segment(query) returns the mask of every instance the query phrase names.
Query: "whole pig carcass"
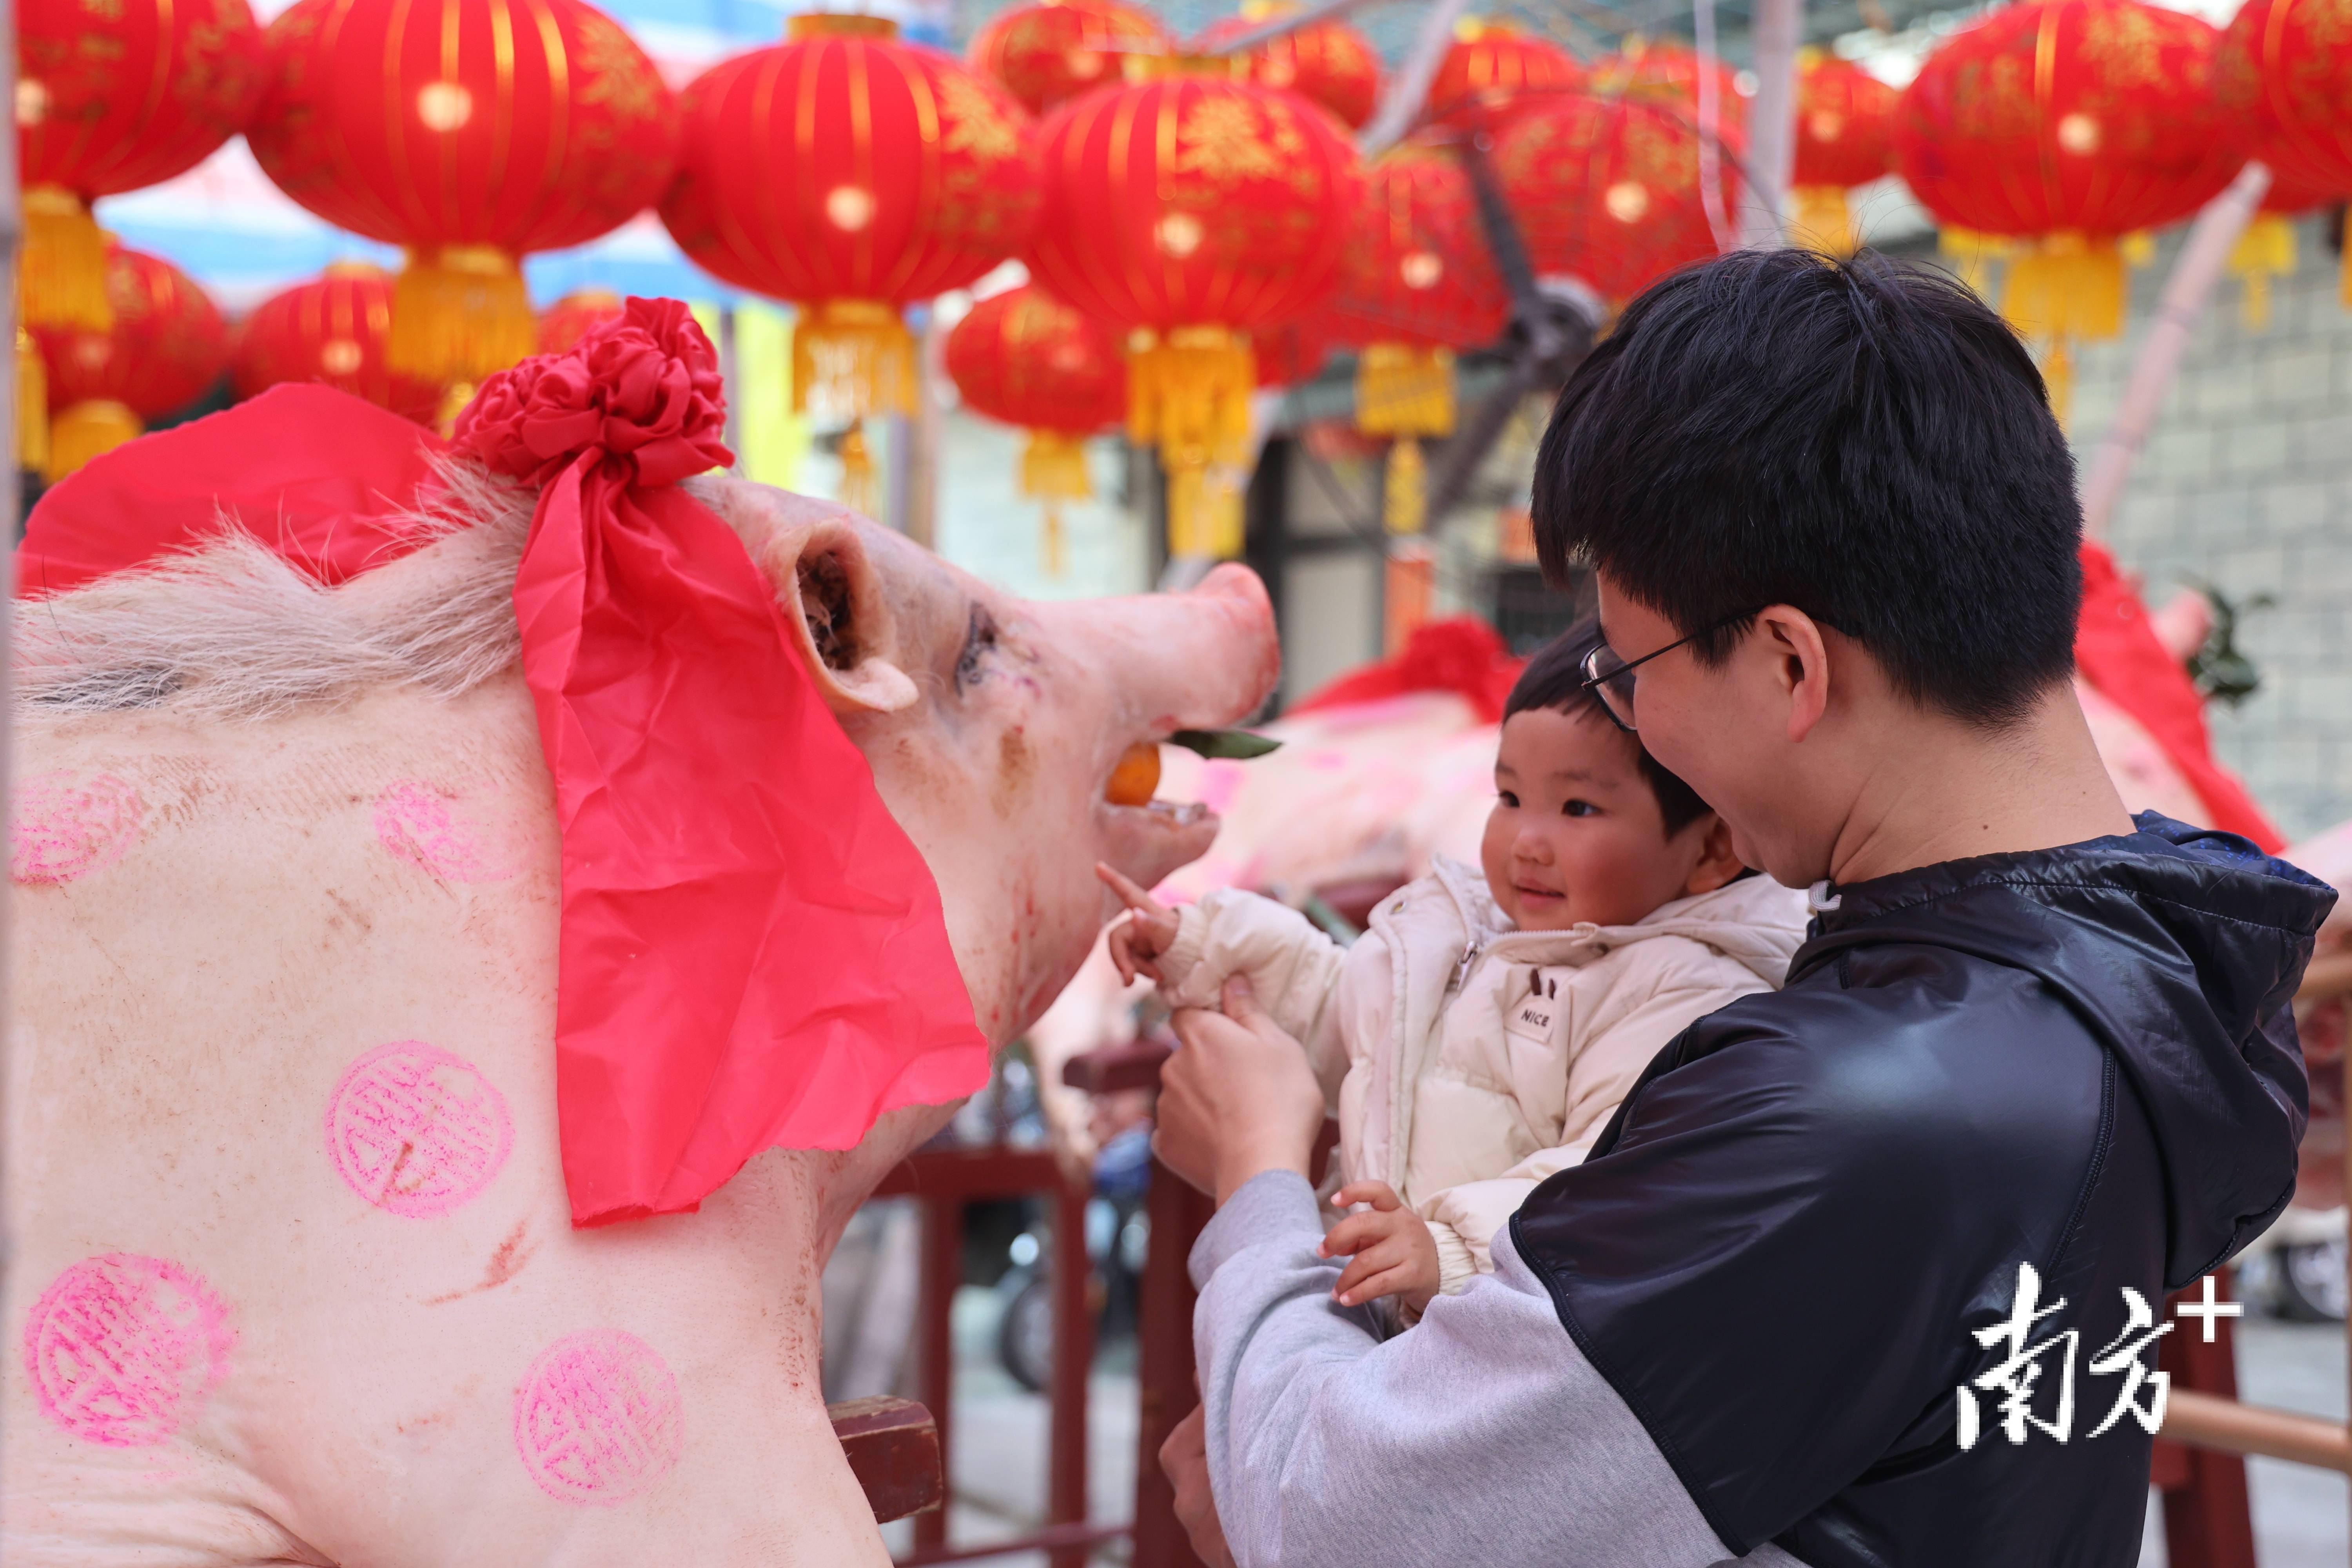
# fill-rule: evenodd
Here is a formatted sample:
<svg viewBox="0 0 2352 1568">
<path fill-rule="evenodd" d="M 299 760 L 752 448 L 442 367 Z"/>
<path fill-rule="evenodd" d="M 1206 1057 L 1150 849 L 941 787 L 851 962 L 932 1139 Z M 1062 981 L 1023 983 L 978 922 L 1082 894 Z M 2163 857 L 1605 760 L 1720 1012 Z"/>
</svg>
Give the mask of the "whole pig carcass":
<svg viewBox="0 0 2352 1568">
<path fill-rule="evenodd" d="M 5 1122 L 10 1234 L 2 1554 L 12 1566 L 284 1563 L 407 1565 L 886 1563 L 874 1519 L 832 1433 L 819 1391 L 818 1271 L 848 1215 L 885 1172 L 948 1119 L 951 1106 L 891 1110 L 847 1152 L 765 1152 L 689 1213 L 576 1231 L 559 1161 L 553 1037 L 558 974 L 559 828 L 509 597 L 533 494 L 472 476 L 473 511 L 446 538 L 326 590 L 248 540 L 32 602 L 20 619 L 12 1027 Z M 688 484 L 735 531 L 808 637 L 801 651 L 934 879 L 976 1020 L 997 1046 L 1022 1031 L 1078 967 L 1107 913 L 1097 858 L 1150 885 L 1208 848 L 1208 814 L 1105 804 L 1105 780 L 1129 744 L 1246 716 L 1271 689 L 1278 662 L 1267 598 L 1253 574 L 1228 566 L 1187 595 L 1046 605 L 1015 601 L 840 509 L 732 479 Z"/>
</svg>

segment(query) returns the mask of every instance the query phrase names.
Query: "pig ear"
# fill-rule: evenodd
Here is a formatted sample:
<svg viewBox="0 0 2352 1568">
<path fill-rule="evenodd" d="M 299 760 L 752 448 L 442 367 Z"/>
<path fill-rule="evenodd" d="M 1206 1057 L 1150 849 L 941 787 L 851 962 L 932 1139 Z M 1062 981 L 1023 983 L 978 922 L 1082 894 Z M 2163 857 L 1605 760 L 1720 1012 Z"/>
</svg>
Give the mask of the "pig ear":
<svg viewBox="0 0 2352 1568">
<path fill-rule="evenodd" d="M 898 711 L 914 704 L 919 695 L 912 681 L 885 653 L 898 646 L 893 618 L 852 515 L 834 506 L 763 486 L 722 479 L 698 488 L 697 497 L 734 528 L 774 590 L 803 660 L 835 714 Z"/>
</svg>

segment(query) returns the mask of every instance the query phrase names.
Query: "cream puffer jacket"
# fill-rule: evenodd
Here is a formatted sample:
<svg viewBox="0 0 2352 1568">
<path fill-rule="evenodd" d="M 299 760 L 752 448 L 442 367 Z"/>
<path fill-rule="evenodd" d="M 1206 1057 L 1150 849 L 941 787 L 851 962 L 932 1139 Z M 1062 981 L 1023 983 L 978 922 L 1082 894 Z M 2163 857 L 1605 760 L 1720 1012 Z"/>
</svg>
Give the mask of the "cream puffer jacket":
<svg viewBox="0 0 2352 1568">
<path fill-rule="evenodd" d="M 1428 1223 L 1437 1241 L 1444 1290 L 1458 1292 L 1476 1272 L 1491 1272 L 1488 1242 L 1542 1179 L 1583 1159 L 1626 1091 L 1658 1051 L 1694 1021 L 1738 997 L 1779 987 L 1805 929 L 1805 896 L 1759 876 L 1664 905 L 1638 923 L 1524 932 L 1509 926 L 1475 868 L 1441 858 L 1431 873 L 1381 901 L 1361 940 L 1344 949 L 1294 910 L 1255 894 L 1221 889 L 1181 910 L 1178 937 L 1158 963 L 1171 1005 L 1215 1007 L 1227 976 L 1244 974 L 1275 1021 L 1304 1044 L 1339 1127 L 1339 1167 L 1348 1180 L 1384 1180 Z"/>
</svg>

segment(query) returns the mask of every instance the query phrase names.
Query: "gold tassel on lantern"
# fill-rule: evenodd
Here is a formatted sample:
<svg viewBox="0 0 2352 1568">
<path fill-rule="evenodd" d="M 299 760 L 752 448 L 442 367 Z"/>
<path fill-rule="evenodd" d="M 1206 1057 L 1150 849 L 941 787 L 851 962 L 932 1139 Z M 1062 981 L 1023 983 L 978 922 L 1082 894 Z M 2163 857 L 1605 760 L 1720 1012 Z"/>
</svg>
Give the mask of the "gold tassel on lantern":
<svg viewBox="0 0 2352 1568">
<path fill-rule="evenodd" d="M 2235 243 L 2228 261 L 2229 269 L 2242 282 L 2242 319 L 2248 331 L 2266 331 L 2272 317 L 2273 279 L 2293 275 L 2298 263 L 2293 223 L 2279 214 L 2257 213 Z"/>
<path fill-rule="evenodd" d="M 1426 540 L 1400 540 L 1391 544 L 1384 567 L 1384 653 L 1392 657 L 1402 651 L 1413 631 L 1430 619 L 1434 606 L 1434 559 Z"/>
<path fill-rule="evenodd" d="M 793 340 L 793 412 L 815 412 L 822 417 L 860 418 L 874 414 L 916 412 L 917 374 L 913 339 L 895 309 L 875 301 L 834 300 L 809 306 L 795 325 Z"/>
<path fill-rule="evenodd" d="M 2062 230 L 2014 256 L 2009 264 L 2000 312 L 2026 335 L 2093 340 L 2113 339 L 2121 332 L 2126 288 L 2124 258 L 2114 242 Z"/>
<path fill-rule="evenodd" d="M 89 461 L 142 435 L 143 426 L 133 411 L 117 400 L 89 400 L 68 405 L 51 420 L 46 479 L 52 484 L 70 474 Z"/>
<path fill-rule="evenodd" d="M 1385 528 L 1391 534 L 1410 535 L 1421 533 L 1426 524 L 1426 479 L 1420 438 L 1450 436 L 1455 425 L 1454 354 L 1446 349 L 1423 349 L 1390 342 L 1370 344 L 1359 357 L 1356 386 L 1358 427 L 1367 434 L 1391 437 L 1383 486 Z"/>
<path fill-rule="evenodd" d="M 46 367 L 37 342 L 21 326 L 16 331 L 17 383 L 16 412 L 18 428 L 18 464 L 20 470 L 46 474 L 49 458 L 49 438 Z"/>
<path fill-rule="evenodd" d="M 1167 474 L 1169 550 L 1171 556 L 1230 558 L 1240 554 L 1243 540 L 1240 484 L 1235 470 L 1246 456 L 1249 432 L 1249 400 L 1255 385 L 1255 364 L 1246 339 L 1218 326 L 1173 329 L 1163 342 L 1146 331 L 1131 339 L 1129 358 L 1129 424 L 1132 438 L 1156 446 Z"/>
<path fill-rule="evenodd" d="M 54 184 L 36 184 L 21 193 L 25 237 L 21 263 L 20 300 L 22 319 L 26 324 L 110 332 L 115 313 L 106 292 L 106 239 L 87 205 L 75 194 Z"/>
<path fill-rule="evenodd" d="M 513 258 L 492 246 L 447 246 L 427 254 L 412 250 L 394 284 L 385 363 L 394 373 L 439 383 L 478 382 L 537 353 L 537 325 L 524 279 Z"/>
<path fill-rule="evenodd" d="M 1063 502 L 1090 499 L 1093 493 L 1083 439 L 1067 434 L 1041 428 L 1030 430 L 1020 465 L 1020 490 L 1023 495 L 1044 502 L 1043 557 L 1048 575 L 1059 577 L 1065 569 L 1064 531 L 1060 509 Z"/>
<path fill-rule="evenodd" d="M 1956 275 L 1974 292 L 1989 300 L 1992 293 L 1992 265 L 2016 255 L 2017 242 L 2008 238 L 1947 225 L 1938 230 L 1938 250 L 1948 259 Z"/>
<path fill-rule="evenodd" d="M 861 421 L 854 422 L 844 431 L 837 448 L 842 472 L 838 500 L 851 510 L 870 517 L 876 515 L 879 507 L 878 479 Z"/>
<path fill-rule="evenodd" d="M 1792 244 L 1842 257 L 1852 256 L 1859 248 L 1859 239 L 1846 190 L 1834 185 L 1800 185 L 1790 189 L 1788 230 Z"/>
</svg>

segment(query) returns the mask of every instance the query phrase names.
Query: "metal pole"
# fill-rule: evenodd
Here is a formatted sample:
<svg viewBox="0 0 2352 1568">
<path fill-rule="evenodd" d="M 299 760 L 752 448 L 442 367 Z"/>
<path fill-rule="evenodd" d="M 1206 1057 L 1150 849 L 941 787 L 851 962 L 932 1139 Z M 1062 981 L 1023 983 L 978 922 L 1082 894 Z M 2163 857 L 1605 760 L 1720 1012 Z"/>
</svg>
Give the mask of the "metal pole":
<svg viewBox="0 0 2352 1568">
<path fill-rule="evenodd" d="M 1742 245 L 1749 248 L 1775 248 L 1786 243 L 1784 213 L 1792 164 L 1796 103 L 1796 56 L 1803 27 L 1803 0 L 1756 0 L 1751 25 L 1752 68 L 1759 80 L 1750 117 L 1752 126 L 1747 162 L 1750 197 L 1741 211 Z"/>
<path fill-rule="evenodd" d="M 1454 26 L 1468 6 L 1468 0 L 1433 0 L 1425 13 L 1412 48 L 1391 79 L 1373 119 L 1359 135 L 1359 149 L 1367 159 L 1377 155 L 1402 138 L 1419 118 L 1435 74 L 1453 38 Z"/>
<path fill-rule="evenodd" d="M 1089 1189 L 1080 1181 L 1065 1180 L 1055 1194 L 1051 1283 L 1054 1336 L 1051 1362 L 1047 1526 L 1083 1524 L 1087 1517 L 1088 1381 L 1094 1348 L 1094 1325 L 1090 1304 L 1092 1274 L 1085 1228 Z M 1048 1556 L 1052 1568 L 1083 1568 L 1090 1554 L 1082 1545 L 1055 1550 Z"/>
<path fill-rule="evenodd" d="M 2138 355 L 2116 415 L 2087 466 L 2081 496 L 2085 536 L 2103 539 L 2137 457 L 2143 447 L 2199 318 L 2236 241 L 2252 217 L 2272 180 L 2269 169 L 2259 162 L 2249 162 L 2231 184 L 2200 212 L 2166 284 L 2156 320 Z"/>
</svg>

